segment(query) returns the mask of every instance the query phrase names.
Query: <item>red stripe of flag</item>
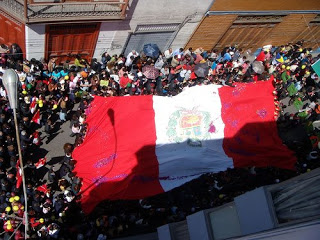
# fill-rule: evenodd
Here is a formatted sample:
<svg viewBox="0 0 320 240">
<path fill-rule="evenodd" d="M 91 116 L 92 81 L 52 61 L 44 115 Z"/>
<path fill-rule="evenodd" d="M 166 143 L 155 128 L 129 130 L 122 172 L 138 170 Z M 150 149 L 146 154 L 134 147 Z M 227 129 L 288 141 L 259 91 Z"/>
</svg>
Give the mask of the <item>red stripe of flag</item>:
<svg viewBox="0 0 320 240">
<path fill-rule="evenodd" d="M 83 183 L 81 190 L 83 194 L 82 201 L 82 205 L 85 212 L 89 212 L 94 208 L 96 204 L 105 199 L 135 199 L 153 195 L 164 192 L 158 180 L 159 171 L 157 159 L 155 153 L 156 133 L 154 119 L 154 115 L 152 96 L 141 96 L 137 97 L 116 97 L 108 98 L 96 97 L 88 110 L 87 124 L 88 123 L 87 135 L 80 147 L 75 149 L 73 153 L 73 158 L 79 160 L 74 171 L 82 173 Z"/>
<path fill-rule="evenodd" d="M 289 169 L 293 169 L 296 159 L 293 152 L 286 147 L 282 142 L 278 134 L 277 126 L 275 120 L 275 109 L 273 92 L 274 88 L 271 80 L 249 84 L 238 84 L 236 88 L 225 87 L 219 88 L 219 93 L 222 105 L 222 118 L 225 125 L 223 147 L 227 155 L 233 159 L 235 167 L 244 167 L 253 166 L 262 167 L 271 166 Z"/>
</svg>

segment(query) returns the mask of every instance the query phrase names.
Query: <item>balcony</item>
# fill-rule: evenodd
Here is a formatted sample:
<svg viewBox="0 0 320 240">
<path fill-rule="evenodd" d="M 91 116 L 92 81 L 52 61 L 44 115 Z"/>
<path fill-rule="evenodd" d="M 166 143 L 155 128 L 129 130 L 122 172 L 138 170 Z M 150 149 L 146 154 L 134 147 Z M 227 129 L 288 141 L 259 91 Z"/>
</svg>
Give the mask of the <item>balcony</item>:
<svg viewBox="0 0 320 240">
<path fill-rule="evenodd" d="M 25 0 L 0 0 L 0 12 L 1 10 L 14 17 L 18 20 L 24 23 L 47 23 L 70 22 L 88 21 L 115 20 L 124 19 L 129 0 L 92 0 L 82 1 L 78 0 L 78 2 L 73 1 L 55 0 L 30 0 L 24 5 Z"/>
</svg>

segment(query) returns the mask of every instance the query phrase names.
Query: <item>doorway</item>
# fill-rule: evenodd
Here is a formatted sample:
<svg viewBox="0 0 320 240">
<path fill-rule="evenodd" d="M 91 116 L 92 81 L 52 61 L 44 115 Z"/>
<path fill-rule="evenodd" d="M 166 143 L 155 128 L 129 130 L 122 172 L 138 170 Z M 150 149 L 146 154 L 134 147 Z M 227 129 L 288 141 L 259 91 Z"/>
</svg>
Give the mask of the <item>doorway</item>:
<svg viewBox="0 0 320 240">
<path fill-rule="evenodd" d="M 47 60 L 52 57 L 57 57 L 56 63 L 62 63 L 66 61 L 66 60 L 73 61 L 76 55 L 80 54 L 80 56 L 90 62 L 95 49 L 100 27 L 100 23 L 90 23 L 82 24 L 74 24 L 54 25 L 50 25 L 46 26 L 46 52 L 45 56 Z"/>
</svg>

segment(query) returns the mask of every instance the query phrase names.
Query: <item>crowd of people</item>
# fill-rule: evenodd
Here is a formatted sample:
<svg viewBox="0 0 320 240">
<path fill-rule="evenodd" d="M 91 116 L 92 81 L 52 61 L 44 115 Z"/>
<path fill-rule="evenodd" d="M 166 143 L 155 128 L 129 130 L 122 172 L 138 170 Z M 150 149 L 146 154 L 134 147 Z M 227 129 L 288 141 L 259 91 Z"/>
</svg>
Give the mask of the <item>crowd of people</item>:
<svg viewBox="0 0 320 240">
<path fill-rule="evenodd" d="M 184 220 L 186 216 L 199 210 L 218 206 L 233 200 L 234 197 L 257 187 L 282 181 L 320 166 L 319 155 L 319 130 L 316 123 L 320 118 L 320 106 L 318 102 L 319 79 L 311 66 L 320 56 L 312 56 L 311 49 L 304 48 L 302 41 L 281 46 L 264 46 L 256 57 L 236 46 L 229 46 L 219 50 L 206 51 L 202 48 L 192 49 L 169 49 L 154 55 L 133 50 L 126 55 L 110 55 L 106 52 L 102 54 L 101 59 L 92 59 L 90 63 L 78 55 L 71 61 L 60 62 L 57 58 L 27 60 L 13 47 L 1 46 L 0 71 L 0 174 L 1 187 L 0 198 L 1 225 L 3 229 L 0 238 L 7 239 L 24 239 L 24 202 L 28 203 L 29 228 L 28 236 L 35 239 L 96 239 L 100 240 L 141 233 L 155 231 L 157 227 L 167 223 Z M 130 95 L 147 95 L 174 96 L 189 86 L 213 84 L 232 86 L 238 82 L 251 82 L 268 80 L 274 78 L 276 111 L 275 116 L 278 123 L 280 134 L 299 127 L 305 131 L 307 138 L 303 140 L 284 139 L 285 143 L 296 152 L 298 158 L 296 171 L 269 168 L 229 169 L 224 172 L 206 174 L 202 177 L 166 193 L 145 199 L 133 201 L 106 201 L 101 203 L 90 216 L 83 215 L 79 201 L 81 197 L 81 180 L 73 172 L 76 162 L 72 157 L 72 150 L 81 144 L 86 134 L 86 109 L 95 95 L 107 97 Z M 23 194 L 13 116 L 3 84 L 3 74 L 7 68 L 14 68 L 18 75 L 19 103 L 18 116 L 21 145 L 27 189 L 27 200 Z M 57 130 L 66 121 L 70 121 L 70 136 L 75 138 L 74 143 L 65 143 L 63 147 L 65 155 L 59 162 L 59 169 L 50 167 L 50 160 L 36 154 L 41 148 L 42 140 L 49 144 Z M 45 175 L 39 173 L 44 166 L 49 166 Z"/>
</svg>

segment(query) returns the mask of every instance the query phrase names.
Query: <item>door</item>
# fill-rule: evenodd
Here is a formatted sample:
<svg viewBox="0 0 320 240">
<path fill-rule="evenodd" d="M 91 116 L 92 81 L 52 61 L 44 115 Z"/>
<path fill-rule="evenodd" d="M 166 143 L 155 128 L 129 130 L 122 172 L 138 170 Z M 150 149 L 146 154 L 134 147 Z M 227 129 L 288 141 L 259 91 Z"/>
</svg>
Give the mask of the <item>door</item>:
<svg viewBox="0 0 320 240">
<path fill-rule="evenodd" d="M 55 25 L 51 25 L 47 26 L 46 31 L 46 58 L 56 57 L 58 63 L 64 62 L 67 60 L 74 60 L 75 55 L 79 54 L 80 56 L 88 61 L 91 61 L 95 48 L 97 40 L 100 27 L 100 23 L 89 23 L 87 24 L 73 24 Z"/>
<path fill-rule="evenodd" d="M 25 25 L 16 20 L 8 15 L 0 14 L 0 44 L 4 44 L 8 46 L 9 47 L 14 43 L 18 44 L 22 50 L 24 58 L 25 56 Z"/>
</svg>

